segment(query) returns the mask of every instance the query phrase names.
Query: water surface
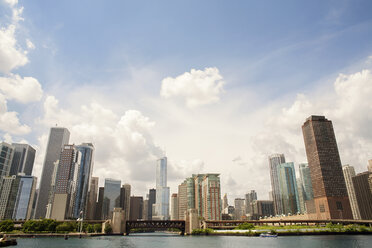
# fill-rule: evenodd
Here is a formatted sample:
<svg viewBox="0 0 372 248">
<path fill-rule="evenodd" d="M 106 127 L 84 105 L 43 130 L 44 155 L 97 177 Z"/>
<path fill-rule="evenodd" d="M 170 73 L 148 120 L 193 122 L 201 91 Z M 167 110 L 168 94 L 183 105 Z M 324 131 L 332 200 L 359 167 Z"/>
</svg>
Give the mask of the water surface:
<svg viewBox="0 0 372 248">
<path fill-rule="evenodd" d="M 131 248 L 196 248 L 200 247 L 207 248 L 225 248 L 258 247 L 293 247 L 297 248 L 308 247 L 335 247 L 339 248 L 362 247 L 371 247 L 372 241 L 372 235 L 351 235 L 307 236 L 298 236 L 271 238 L 250 237 L 238 236 L 182 236 L 157 233 L 153 234 L 132 234 L 129 236 L 110 236 L 83 238 L 70 238 L 64 241 L 63 237 L 59 238 L 18 238 L 18 248 L 75 248 L 80 247 L 85 248 L 103 248 L 107 247 L 114 248 L 120 247 Z"/>
</svg>

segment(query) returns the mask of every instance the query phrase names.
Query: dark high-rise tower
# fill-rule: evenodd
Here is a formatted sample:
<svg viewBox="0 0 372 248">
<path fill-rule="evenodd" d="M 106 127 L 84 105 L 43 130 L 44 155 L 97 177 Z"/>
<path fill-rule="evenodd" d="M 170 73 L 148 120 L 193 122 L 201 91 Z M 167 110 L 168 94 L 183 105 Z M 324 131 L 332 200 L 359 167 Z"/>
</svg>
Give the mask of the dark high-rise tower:
<svg viewBox="0 0 372 248">
<path fill-rule="evenodd" d="M 59 158 L 62 148 L 66 144 L 68 144 L 69 140 L 70 132 L 65 128 L 57 127 L 53 127 L 50 131 L 49 139 L 41 177 L 39 192 L 37 202 L 35 213 L 35 219 L 41 218 L 45 218 L 46 213 L 46 209 L 48 202 L 49 193 L 51 186 L 52 176 L 54 169 L 54 164 Z"/>
<path fill-rule="evenodd" d="M 16 175 L 19 173 L 23 173 L 28 176 L 31 176 L 33 168 L 35 157 L 36 150 L 28 144 L 24 144 L 12 143 L 12 145 L 15 149 L 14 150 L 14 154 L 11 167 L 10 170 L 10 175 Z"/>
<path fill-rule="evenodd" d="M 312 184 L 314 197 L 314 203 L 316 211 L 316 217 L 319 219 L 351 219 L 353 218 L 349 201 L 344 177 L 343 175 L 341 162 L 332 123 L 323 116 L 310 116 L 303 125 L 302 128 Z"/>
</svg>

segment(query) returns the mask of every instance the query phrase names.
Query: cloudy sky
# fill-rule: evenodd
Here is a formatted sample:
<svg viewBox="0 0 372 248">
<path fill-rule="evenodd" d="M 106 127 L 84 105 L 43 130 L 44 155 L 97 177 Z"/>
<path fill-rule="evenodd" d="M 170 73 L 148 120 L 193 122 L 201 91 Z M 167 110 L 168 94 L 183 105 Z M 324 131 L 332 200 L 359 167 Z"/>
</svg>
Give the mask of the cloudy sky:
<svg viewBox="0 0 372 248">
<path fill-rule="evenodd" d="M 176 192 L 178 183 L 193 173 L 221 173 L 222 193 L 228 193 L 230 199 L 241 196 L 251 189 L 257 190 L 259 199 L 267 199 L 270 183 L 267 157 L 274 153 L 284 153 L 288 162 L 306 162 L 301 126 L 310 114 L 324 115 L 333 121 L 342 162 L 355 166 L 357 173 L 366 170 L 367 161 L 372 158 L 372 4 L 370 0 L 261 1 L 193 1 L 118 1 L 42 1 L 0 0 L 0 139 L 9 142 L 30 142 L 38 151 L 33 175 L 40 177 L 50 127 L 57 125 L 68 128 L 71 133 L 70 143 L 93 142 L 96 148 L 94 175 L 99 176 L 101 186 L 105 177 L 115 178 L 131 184 L 135 194 L 144 194 L 147 189 L 155 186 L 155 160 L 166 153 L 169 161 L 168 175 L 171 192 Z"/>
</svg>

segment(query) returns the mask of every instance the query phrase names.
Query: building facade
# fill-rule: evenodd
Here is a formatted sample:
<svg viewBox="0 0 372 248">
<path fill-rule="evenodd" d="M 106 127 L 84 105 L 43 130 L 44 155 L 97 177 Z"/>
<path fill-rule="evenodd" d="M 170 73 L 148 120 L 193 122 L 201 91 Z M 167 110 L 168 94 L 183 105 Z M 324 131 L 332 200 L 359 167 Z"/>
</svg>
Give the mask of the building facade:
<svg viewBox="0 0 372 248">
<path fill-rule="evenodd" d="M 5 142 L 1 142 L 0 145 L 0 179 L 5 176 L 9 176 L 13 158 L 14 154 L 14 147 L 11 145 Z M 0 189 L 1 187 L 1 179 L 0 181 Z"/>
<path fill-rule="evenodd" d="M 65 145 L 61 151 L 55 180 L 55 189 L 51 211 L 51 219 L 62 220 L 74 218 L 74 211 L 76 192 L 76 185 L 79 172 L 81 158 L 81 154 L 79 150 L 73 145 Z"/>
<path fill-rule="evenodd" d="M 279 186 L 280 197 L 282 201 L 283 210 L 283 214 L 289 214 L 293 215 L 300 212 L 300 208 L 297 188 L 297 184 L 296 180 L 294 164 L 292 161 L 288 163 L 282 163 L 277 166 L 277 174 L 278 178 Z"/>
<path fill-rule="evenodd" d="M 366 220 L 371 220 L 372 218 L 372 192 L 368 181 L 370 176 L 372 172 L 367 171 L 367 172 L 360 173 L 353 177 L 352 178 L 353 185 L 355 190 L 356 199 L 358 204 L 361 219 Z"/>
<path fill-rule="evenodd" d="M 257 200 L 257 194 L 255 190 L 251 190 L 249 193 L 245 194 L 245 211 L 247 215 L 252 215 L 253 213 L 253 201 Z"/>
<path fill-rule="evenodd" d="M 88 198 L 87 211 L 86 218 L 90 220 L 94 220 L 95 219 L 95 215 L 97 203 L 98 192 L 99 186 L 98 188 L 99 182 L 99 178 L 97 177 L 91 177 L 91 180 L 88 194 Z"/>
<path fill-rule="evenodd" d="M 143 197 L 141 196 L 133 196 L 131 197 L 130 198 L 130 215 L 129 220 L 140 220 L 142 219 L 143 205 Z"/>
<path fill-rule="evenodd" d="M 102 209 L 102 219 L 106 220 L 107 219 L 111 219 L 114 208 L 118 208 L 120 204 L 120 200 L 121 182 L 120 180 L 111 179 L 106 177 L 104 187 L 104 194 Z"/>
<path fill-rule="evenodd" d="M 34 164 L 35 157 L 36 151 L 34 148 L 27 144 L 11 143 L 14 148 L 14 154 L 10 171 L 10 175 L 17 175 L 20 173 L 26 175 L 31 176 Z"/>
<path fill-rule="evenodd" d="M 175 193 L 171 195 L 171 218 L 169 219 L 173 220 L 177 220 L 179 219 L 178 206 L 178 195 Z"/>
<path fill-rule="evenodd" d="M 353 166 L 347 165 L 346 165 L 342 167 L 347 190 L 349 198 L 351 208 L 354 220 L 355 219 L 361 219 L 358 205 L 355 193 L 355 191 L 352 179 L 356 174 L 355 175 L 355 170 Z"/>
<path fill-rule="evenodd" d="M 59 158 L 62 149 L 64 145 L 68 144 L 70 135 L 69 129 L 58 127 L 53 127 L 50 131 L 46 153 L 42 171 L 38 197 L 36 206 L 35 215 L 34 217 L 37 219 L 40 218 L 44 218 L 46 215 L 46 208 L 48 204 L 49 195 L 51 183 L 52 176 L 54 169 L 54 164 Z"/>
<path fill-rule="evenodd" d="M 219 174 L 205 174 L 202 183 L 202 197 L 203 213 L 202 217 L 206 220 L 222 220 L 221 209 L 222 205 L 221 202 L 221 198 L 220 181 Z"/>
<path fill-rule="evenodd" d="M 165 220 L 169 220 L 169 206 L 170 190 L 168 186 L 167 188 L 167 157 L 163 157 L 157 161 L 156 170 L 156 195 L 155 212 L 155 216 L 153 213 L 153 219 Z"/>
<path fill-rule="evenodd" d="M 78 173 L 76 185 L 76 192 L 74 201 L 73 218 L 81 218 L 79 217 L 87 218 L 87 214 L 88 210 L 87 208 L 88 200 L 88 192 L 90 185 L 92 175 L 93 167 L 93 162 L 94 148 L 93 144 L 89 143 L 83 143 L 83 144 L 76 146 L 77 150 L 81 153 L 80 166 L 78 170 Z"/>
<path fill-rule="evenodd" d="M 33 205 L 36 188 L 37 181 L 36 177 L 31 176 L 27 175 L 19 175 L 19 182 L 16 199 L 13 214 L 13 218 L 11 219 L 18 220 L 29 220 L 32 216 L 31 217 L 32 211 L 32 205 Z"/>
<path fill-rule="evenodd" d="M 2 184 L 1 182 L 0 195 L 0 220 L 11 219 L 12 219 L 13 215 L 13 213 L 16 201 L 17 193 L 19 186 L 19 177 L 18 177 L 14 175 L 12 176 L 4 176 L 1 178 Z"/>
<path fill-rule="evenodd" d="M 235 219 L 238 220 L 242 220 L 244 218 L 245 214 L 245 207 L 246 209 L 245 203 L 245 199 L 241 198 L 236 198 L 234 199 L 235 213 Z"/>
<path fill-rule="evenodd" d="M 353 218 L 348 196 L 345 181 L 342 170 L 341 162 L 339 154 L 335 135 L 332 123 L 323 116 L 310 116 L 303 125 L 302 128 L 307 157 L 309 165 L 314 196 L 314 202 L 316 213 L 316 218 L 321 219 L 351 219 Z"/>
<path fill-rule="evenodd" d="M 285 158 L 284 154 L 274 154 L 270 156 L 269 157 L 269 162 L 270 174 L 272 190 L 272 196 L 274 204 L 275 213 L 278 215 L 284 214 L 283 203 L 281 197 L 279 182 L 279 180 L 277 172 L 278 172 L 277 168 L 280 164 L 285 163 Z"/>
<path fill-rule="evenodd" d="M 156 189 L 149 189 L 149 197 L 147 212 L 148 210 L 148 219 L 151 220 L 152 220 L 153 210 L 152 212 L 153 208 L 154 203 L 155 205 L 156 199 Z"/>
</svg>

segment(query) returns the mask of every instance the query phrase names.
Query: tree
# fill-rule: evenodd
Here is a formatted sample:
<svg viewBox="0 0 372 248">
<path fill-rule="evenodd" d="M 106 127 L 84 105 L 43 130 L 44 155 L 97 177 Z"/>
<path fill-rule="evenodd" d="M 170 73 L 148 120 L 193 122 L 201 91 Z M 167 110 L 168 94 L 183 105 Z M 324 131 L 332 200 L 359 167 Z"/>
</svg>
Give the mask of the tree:
<svg viewBox="0 0 372 248">
<path fill-rule="evenodd" d="M 10 232 L 14 230 L 14 224 L 12 220 L 5 220 L 1 222 L 0 223 L 0 231 L 3 232 Z"/>
<path fill-rule="evenodd" d="M 97 233 L 101 233 L 102 231 L 102 225 L 98 223 L 96 224 L 94 224 L 94 231 Z"/>
<path fill-rule="evenodd" d="M 109 224 L 108 223 L 105 227 L 104 232 L 107 234 L 111 234 L 113 230 L 112 229 L 111 225 Z"/>
</svg>

